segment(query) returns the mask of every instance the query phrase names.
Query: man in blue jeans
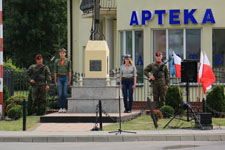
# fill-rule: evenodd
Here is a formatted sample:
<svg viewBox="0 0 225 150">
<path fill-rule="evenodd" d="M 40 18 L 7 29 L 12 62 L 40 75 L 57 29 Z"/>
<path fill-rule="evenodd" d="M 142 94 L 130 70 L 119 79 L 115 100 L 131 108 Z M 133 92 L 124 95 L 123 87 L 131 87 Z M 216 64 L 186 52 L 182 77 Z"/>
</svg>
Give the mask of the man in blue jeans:
<svg viewBox="0 0 225 150">
<path fill-rule="evenodd" d="M 68 87 L 70 86 L 71 80 L 71 63 L 69 59 L 65 58 L 66 52 L 67 51 L 63 48 L 59 49 L 59 51 L 60 58 L 56 59 L 54 67 L 54 76 L 56 88 L 58 89 L 59 103 L 59 113 L 66 112 L 67 104 L 67 99 Z"/>
</svg>

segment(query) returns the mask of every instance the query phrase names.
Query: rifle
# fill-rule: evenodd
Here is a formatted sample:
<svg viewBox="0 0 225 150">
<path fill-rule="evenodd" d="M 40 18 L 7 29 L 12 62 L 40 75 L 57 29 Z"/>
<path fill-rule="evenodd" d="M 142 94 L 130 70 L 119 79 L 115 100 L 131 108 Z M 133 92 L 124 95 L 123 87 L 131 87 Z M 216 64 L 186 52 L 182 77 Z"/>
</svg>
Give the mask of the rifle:
<svg viewBox="0 0 225 150">
<path fill-rule="evenodd" d="M 153 73 L 153 75 L 157 81 L 158 78 L 158 75 L 162 70 L 165 64 L 171 61 L 172 58 L 169 58 L 168 60 L 163 63 L 155 73 Z M 149 82 L 152 82 L 152 79 L 150 79 Z"/>
<path fill-rule="evenodd" d="M 39 76 L 43 70 L 45 66 L 46 66 L 52 62 L 55 58 L 55 56 L 53 56 L 50 60 L 50 61 L 45 64 L 47 65 L 42 65 L 37 72 L 33 75 L 32 74 L 31 80 L 32 78 L 35 82 L 36 83 L 39 78 Z M 35 84 L 31 83 L 32 86 Z"/>
</svg>

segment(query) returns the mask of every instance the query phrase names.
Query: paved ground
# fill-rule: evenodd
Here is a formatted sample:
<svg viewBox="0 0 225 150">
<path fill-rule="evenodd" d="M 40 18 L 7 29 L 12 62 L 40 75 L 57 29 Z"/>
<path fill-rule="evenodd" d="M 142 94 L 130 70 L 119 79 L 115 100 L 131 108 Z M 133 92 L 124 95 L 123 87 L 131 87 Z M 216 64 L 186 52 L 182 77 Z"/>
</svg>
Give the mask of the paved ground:
<svg viewBox="0 0 225 150">
<path fill-rule="evenodd" d="M 174 141 L 161 141 L 159 142 L 153 141 L 151 142 L 126 142 L 120 143 L 122 142 L 106 143 L 99 142 L 95 143 L 9 143 L 0 143 L 1 150 L 41 150 L 92 150 L 174 150 L 178 149 L 191 150 L 224 150 L 225 148 L 225 142 L 212 142 L 206 141 L 208 142 L 198 141 L 184 141 L 180 142 Z"/>
</svg>

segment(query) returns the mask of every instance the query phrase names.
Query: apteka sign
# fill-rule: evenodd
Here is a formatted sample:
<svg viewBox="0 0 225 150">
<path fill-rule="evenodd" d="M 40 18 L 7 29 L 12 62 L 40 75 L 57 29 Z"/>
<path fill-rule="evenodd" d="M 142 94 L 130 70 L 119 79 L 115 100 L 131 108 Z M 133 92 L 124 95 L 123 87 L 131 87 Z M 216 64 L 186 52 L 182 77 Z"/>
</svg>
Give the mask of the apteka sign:
<svg viewBox="0 0 225 150">
<path fill-rule="evenodd" d="M 130 26 L 137 25 L 146 25 L 148 21 L 150 21 L 152 20 L 154 15 L 157 15 L 158 17 L 158 25 L 163 25 L 164 23 L 164 16 L 167 15 L 167 11 L 165 10 L 155 10 L 154 13 L 152 11 L 148 10 L 142 10 L 141 13 L 141 19 L 138 11 L 132 11 L 130 23 Z M 198 24 L 198 22 L 195 17 L 194 14 L 195 13 L 197 9 L 193 9 L 189 10 L 190 9 L 184 9 L 183 12 L 184 18 L 183 23 L 186 24 L 192 23 L 193 24 Z M 181 24 L 180 16 L 181 14 L 181 10 L 179 9 L 172 9 L 170 10 L 169 11 L 169 24 L 174 25 Z M 202 24 L 206 24 L 207 22 L 213 24 L 215 24 L 215 20 L 211 9 L 206 9 L 202 20 L 201 23 Z"/>
</svg>

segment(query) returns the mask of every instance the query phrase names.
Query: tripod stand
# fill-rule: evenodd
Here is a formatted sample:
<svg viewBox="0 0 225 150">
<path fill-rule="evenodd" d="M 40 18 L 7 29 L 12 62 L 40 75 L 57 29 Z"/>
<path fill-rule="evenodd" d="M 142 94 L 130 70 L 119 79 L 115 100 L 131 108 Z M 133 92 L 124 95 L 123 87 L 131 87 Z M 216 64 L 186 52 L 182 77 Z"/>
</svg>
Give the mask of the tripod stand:
<svg viewBox="0 0 225 150">
<path fill-rule="evenodd" d="M 181 118 L 177 118 L 177 116 L 180 112 L 178 111 L 167 123 L 163 128 L 165 128 L 175 119 L 176 119 L 189 122 L 193 120 L 193 119 L 197 120 L 197 121 L 200 125 L 202 127 L 201 123 L 200 122 L 200 121 L 196 115 L 196 114 L 192 107 L 189 103 L 189 82 L 186 82 L 186 94 L 187 94 L 186 98 L 186 102 L 185 102 L 182 104 L 180 104 L 181 109 L 187 110 L 187 120 Z M 191 111 L 191 112 L 194 117 L 190 120 L 189 117 L 189 111 Z"/>
<path fill-rule="evenodd" d="M 119 95 L 119 100 L 118 98 L 119 106 L 119 129 L 116 131 L 112 131 L 108 133 L 115 133 L 117 136 L 117 134 L 121 134 L 122 132 L 127 133 L 131 133 L 136 134 L 136 132 L 127 131 L 123 131 L 122 129 L 122 125 L 121 112 L 121 104 L 120 91 L 120 87 L 121 83 L 120 78 L 121 77 L 117 77 L 117 80 L 119 78 L 119 88 L 118 86 L 119 93 L 118 91 Z"/>
</svg>

